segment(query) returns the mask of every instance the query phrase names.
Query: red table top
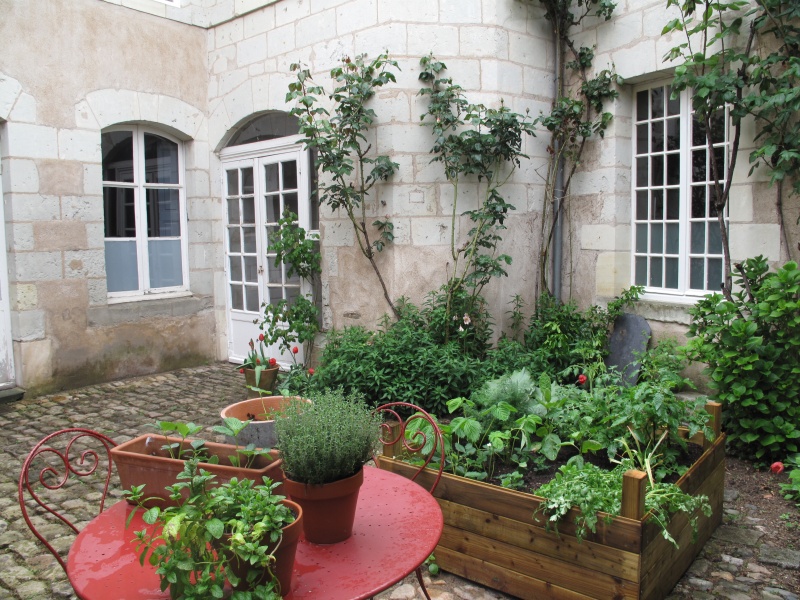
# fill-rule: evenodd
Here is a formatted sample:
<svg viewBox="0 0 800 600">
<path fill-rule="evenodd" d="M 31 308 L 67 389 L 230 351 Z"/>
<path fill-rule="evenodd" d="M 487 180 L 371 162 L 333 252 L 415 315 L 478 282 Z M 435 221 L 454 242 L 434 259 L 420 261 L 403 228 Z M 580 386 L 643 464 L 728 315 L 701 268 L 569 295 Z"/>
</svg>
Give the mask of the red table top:
<svg viewBox="0 0 800 600">
<path fill-rule="evenodd" d="M 286 599 L 312 598 L 316 600 L 352 600 L 368 598 L 390 587 L 415 570 L 433 551 L 441 536 L 443 525 L 442 512 L 436 500 L 419 485 L 401 476 L 375 468 L 365 467 L 364 482 L 360 492 L 352 537 L 343 542 L 330 545 L 311 544 L 302 538 L 297 550 L 291 590 Z M 125 502 L 119 502 L 91 521 L 77 537 L 70 550 L 67 568 L 70 581 L 78 596 L 84 600 L 124 600 L 169 599 L 169 592 L 161 592 L 159 579 L 153 566 L 139 564 L 134 531 L 145 528 L 140 509 L 127 530 L 125 524 L 128 514 L 135 509 Z"/>
</svg>

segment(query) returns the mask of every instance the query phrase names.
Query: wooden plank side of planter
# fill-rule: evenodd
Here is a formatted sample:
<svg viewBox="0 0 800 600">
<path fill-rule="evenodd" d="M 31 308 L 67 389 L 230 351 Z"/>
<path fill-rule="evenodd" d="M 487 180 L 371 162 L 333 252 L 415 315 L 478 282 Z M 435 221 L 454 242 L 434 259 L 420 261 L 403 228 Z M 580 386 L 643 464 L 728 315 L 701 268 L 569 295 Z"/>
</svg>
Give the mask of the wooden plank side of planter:
<svg viewBox="0 0 800 600">
<path fill-rule="evenodd" d="M 664 538 L 656 527 L 647 526 L 649 535 L 652 529 L 659 533 L 647 543 L 642 558 L 642 597 L 651 600 L 660 600 L 667 596 L 696 557 L 721 521 L 724 490 L 725 464 L 724 459 L 693 493 L 707 495 L 713 511 L 711 517 L 707 517 L 698 510 L 692 515 L 698 517 L 696 540 L 694 531 L 690 523 L 690 516 L 683 513 L 672 516 L 668 530 L 678 543 L 679 549 Z"/>
<path fill-rule="evenodd" d="M 529 523 L 544 528 L 548 520 L 541 514 L 533 516 L 543 498 L 531 494 L 508 489 L 444 473 L 434 493 L 435 498 L 446 500 L 509 518 L 517 521 Z M 587 532 L 585 540 L 594 542 L 629 552 L 637 553 L 641 551 L 641 522 L 620 517 L 614 517 L 608 522 L 600 516 L 597 523 L 596 532 Z M 416 467 L 395 459 L 379 457 L 379 467 L 411 478 L 418 471 Z M 561 519 L 558 530 L 562 535 L 575 536 L 575 517 L 580 513 L 574 508 Z M 435 471 L 425 470 L 416 480 L 421 486 L 429 488 L 436 476 Z"/>
<path fill-rule="evenodd" d="M 639 555 L 584 540 L 579 542 L 574 537 L 537 527 L 529 521 L 517 521 L 492 513 L 465 506 L 461 504 L 439 499 L 447 524 L 455 528 L 487 537 L 521 548 L 525 552 L 534 552 L 554 559 L 576 563 L 587 569 L 626 580 L 637 581 L 639 577 Z"/>
<path fill-rule="evenodd" d="M 514 596 L 524 600 L 592 600 L 588 596 L 515 571 L 509 570 L 488 562 L 441 547 L 437 547 L 436 552 L 437 563 L 450 565 L 445 570 L 466 579 Z"/>
<path fill-rule="evenodd" d="M 581 559 L 581 553 L 570 560 L 561 560 L 486 537 L 445 525 L 444 531 L 436 551 L 437 562 L 445 570 L 450 572 L 451 563 L 438 557 L 439 548 L 447 548 L 505 569 L 544 581 L 555 586 L 567 588 L 591 598 L 609 598 L 634 600 L 639 598 L 639 582 L 629 581 L 586 568 Z"/>
</svg>

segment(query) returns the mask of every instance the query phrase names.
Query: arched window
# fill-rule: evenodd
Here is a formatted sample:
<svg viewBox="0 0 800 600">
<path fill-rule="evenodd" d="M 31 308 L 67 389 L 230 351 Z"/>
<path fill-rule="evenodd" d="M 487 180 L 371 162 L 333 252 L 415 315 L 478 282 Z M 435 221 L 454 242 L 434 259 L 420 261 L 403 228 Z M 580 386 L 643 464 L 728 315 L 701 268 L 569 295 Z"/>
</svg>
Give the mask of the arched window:
<svg viewBox="0 0 800 600">
<path fill-rule="evenodd" d="M 166 134 L 131 125 L 106 129 L 101 137 L 106 271 L 109 297 L 141 296 L 147 294 L 181 291 L 188 289 L 186 237 L 186 216 L 182 144 Z"/>
</svg>

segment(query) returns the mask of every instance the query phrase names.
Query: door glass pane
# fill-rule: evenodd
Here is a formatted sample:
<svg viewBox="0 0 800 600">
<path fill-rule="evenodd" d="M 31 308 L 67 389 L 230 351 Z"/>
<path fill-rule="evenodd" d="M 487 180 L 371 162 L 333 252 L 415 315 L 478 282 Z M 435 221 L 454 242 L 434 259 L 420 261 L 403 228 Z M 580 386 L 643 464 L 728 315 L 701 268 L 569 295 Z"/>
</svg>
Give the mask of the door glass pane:
<svg viewBox="0 0 800 600">
<path fill-rule="evenodd" d="M 667 185 L 678 185 L 680 182 L 680 155 L 677 153 L 667 154 Z"/>
<path fill-rule="evenodd" d="M 663 185 L 664 179 L 664 157 L 661 155 L 651 157 L 651 185 L 655 186 L 659 186 Z"/>
<path fill-rule="evenodd" d="M 694 254 L 703 254 L 705 251 L 705 236 L 706 222 L 693 222 L 691 225 L 691 252 Z"/>
<path fill-rule="evenodd" d="M 663 195 L 663 190 L 652 190 L 652 206 L 651 219 L 656 220 L 663 220 L 664 216 Z"/>
<path fill-rule="evenodd" d="M 257 253 L 256 232 L 255 227 L 242 227 L 243 243 L 244 241 L 243 248 L 244 252 L 247 253 L 253 254 Z"/>
<path fill-rule="evenodd" d="M 651 140 L 652 144 L 651 148 L 651 152 L 662 152 L 664 145 L 664 130 L 663 132 L 664 125 L 662 121 L 659 121 L 652 124 L 652 131 Z"/>
<path fill-rule="evenodd" d="M 666 225 L 666 252 L 669 254 L 679 254 L 679 234 L 680 226 L 676 223 L 670 223 Z"/>
<path fill-rule="evenodd" d="M 226 170 L 227 182 L 227 194 L 230 196 L 234 196 L 239 194 L 238 170 Z"/>
<path fill-rule="evenodd" d="M 264 166 L 265 178 L 265 191 L 268 193 L 279 191 L 280 187 L 278 172 L 278 166 L 277 162 L 272 164 L 268 164 Z"/>
<path fill-rule="evenodd" d="M 678 150 L 681 148 L 680 137 L 680 120 L 676 117 L 671 119 L 667 120 L 667 150 Z"/>
<path fill-rule="evenodd" d="M 694 115 L 692 119 L 692 146 L 706 146 L 707 143 L 705 131 L 706 132 L 705 124 L 703 120 Z"/>
<path fill-rule="evenodd" d="M 667 114 L 671 116 L 680 114 L 680 98 L 678 97 L 672 98 L 672 89 L 670 85 L 667 87 L 668 107 Z"/>
<path fill-rule="evenodd" d="M 666 216 L 667 220 L 678 220 L 680 217 L 680 191 L 677 189 L 669 189 L 667 192 L 667 214 Z"/>
<path fill-rule="evenodd" d="M 113 240 L 105 242 L 105 256 L 108 292 L 134 291 L 139 289 L 136 241 L 119 241 Z"/>
<path fill-rule="evenodd" d="M 284 210 L 288 210 L 295 214 L 298 214 L 298 195 L 295 191 L 295 193 L 290 193 L 284 194 Z"/>
<path fill-rule="evenodd" d="M 283 184 L 282 189 L 286 190 L 293 189 L 297 189 L 298 185 L 297 172 L 297 162 L 293 160 L 281 163 L 283 179 Z"/>
<path fill-rule="evenodd" d="M 228 223 L 238 225 L 240 222 L 239 199 L 233 198 L 227 200 L 228 212 Z"/>
<path fill-rule="evenodd" d="M 133 188 L 122 188 L 104 187 L 103 191 L 104 203 L 104 225 L 106 238 L 132 238 L 136 236 L 135 210 L 135 193 Z"/>
<path fill-rule="evenodd" d="M 703 186 L 696 186 L 691 188 L 691 218 L 706 218 L 706 201 L 705 192 L 706 188 Z"/>
<path fill-rule="evenodd" d="M 281 216 L 280 199 L 280 195 L 272 195 L 266 197 L 266 207 L 267 211 L 266 220 L 269 223 L 277 223 Z"/>
<path fill-rule="evenodd" d="M 723 143 L 725 140 L 725 117 L 724 110 L 716 110 L 710 118 L 712 135 L 712 143 L 715 144 Z"/>
<path fill-rule="evenodd" d="M 258 282 L 258 272 L 257 261 L 256 257 L 252 256 L 243 256 L 244 264 L 244 269 L 245 281 L 250 282 Z"/>
<path fill-rule="evenodd" d="M 145 183 L 179 184 L 178 165 L 178 144 L 158 135 L 145 133 L 144 138 L 145 170 Z"/>
<path fill-rule="evenodd" d="M 296 271 L 293 271 L 292 276 L 287 278 L 286 283 L 290 285 L 300 285 L 301 281 L 300 277 Z M 289 270 L 289 265 L 287 265 L 287 274 Z"/>
<path fill-rule="evenodd" d="M 179 286 L 183 284 L 182 273 L 181 244 L 180 240 L 163 240 L 155 239 L 148 242 L 150 288 L 158 288 Z"/>
<path fill-rule="evenodd" d="M 300 289 L 296 287 L 287 287 L 285 290 L 287 300 L 290 305 L 294 304 L 296 300 L 300 295 Z"/>
<path fill-rule="evenodd" d="M 241 170 L 242 180 L 242 195 L 252 195 L 254 192 L 254 185 L 253 168 L 244 168 Z"/>
<path fill-rule="evenodd" d="M 706 174 L 707 173 L 706 166 L 706 150 L 694 150 L 692 153 L 692 182 L 703 182 L 707 181 Z"/>
<path fill-rule="evenodd" d="M 245 287 L 246 310 L 252 312 L 258 312 L 259 310 L 258 286 L 249 286 L 245 286 Z"/>
<path fill-rule="evenodd" d="M 651 118 L 659 118 L 664 116 L 664 88 L 660 87 L 651 90 L 651 98 L 652 102 L 651 107 Z"/>
<path fill-rule="evenodd" d="M 255 224 L 255 207 L 253 198 L 242 198 L 242 223 L 247 224 Z"/>
<path fill-rule="evenodd" d="M 230 272 L 229 277 L 232 282 L 241 282 L 242 280 L 243 269 L 242 268 L 242 258 L 238 256 L 230 256 Z"/>
<path fill-rule="evenodd" d="M 229 241 L 229 252 L 234 253 L 239 253 L 242 251 L 241 240 L 241 235 L 239 227 L 228 227 Z"/>
<path fill-rule="evenodd" d="M 178 189 L 146 189 L 146 198 L 147 229 L 149 238 L 166 237 L 180 237 L 180 203 Z"/>
<path fill-rule="evenodd" d="M 637 108 L 636 111 L 636 120 L 639 121 L 646 120 L 648 117 L 648 91 L 644 90 L 637 93 L 636 104 Z"/>
<path fill-rule="evenodd" d="M 244 308 L 243 294 L 241 286 L 237 284 L 233 284 L 230 286 L 231 294 L 231 305 L 232 309 L 237 310 L 243 310 Z"/>
<path fill-rule="evenodd" d="M 275 284 L 283 283 L 282 275 L 283 275 L 282 267 L 280 264 L 276 265 L 275 256 L 269 256 L 267 260 L 268 264 L 268 282 L 271 283 L 277 283 Z"/>
<path fill-rule="evenodd" d="M 266 288 L 269 296 L 268 301 L 269 302 L 273 303 L 283 299 L 283 288 L 280 286 L 270 286 Z"/>
<path fill-rule="evenodd" d="M 116 132 L 102 133 L 101 138 L 102 166 L 102 176 L 104 181 L 112 181 L 134 183 L 133 152 L 133 136 L 132 131 L 114 131 Z"/>
</svg>

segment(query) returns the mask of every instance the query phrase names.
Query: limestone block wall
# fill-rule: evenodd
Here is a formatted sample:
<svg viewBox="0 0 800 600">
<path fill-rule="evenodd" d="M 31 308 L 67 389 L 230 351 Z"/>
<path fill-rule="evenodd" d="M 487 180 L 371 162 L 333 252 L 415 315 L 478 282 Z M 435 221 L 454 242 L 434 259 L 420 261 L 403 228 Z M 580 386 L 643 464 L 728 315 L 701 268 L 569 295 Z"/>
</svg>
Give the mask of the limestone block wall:
<svg viewBox="0 0 800 600">
<path fill-rule="evenodd" d="M 674 65 L 664 59 L 668 50 L 682 42 L 681 34 L 660 35 L 664 25 L 678 14 L 667 9 L 663 0 L 637 0 L 619 3 L 614 16 L 610 22 L 592 21 L 576 37 L 576 44 L 596 47 L 595 66 L 600 69 L 613 65 L 627 83 L 621 88 L 619 99 L 610 107 L 615 119 L 604 139 L 592 143 L 573 189 L 571 224 L 566 241 L 565 285 L 574 285 L 569 291 L 583 305 L 606 301 L 631 284 L 631 185 L 634 86 L 644 82 L 669 79 Z M 761 254 L 774 261 L 788 260 L 780 245 L 780 235 L 775 206 L 775 191 L 767 185 L 768 178 L 760 168 L 749 176 L 749 155 L 753 147 L 754 125 L 747 122 L 739 154 L 734 188 L 729 205 L 731 248 L 734 261 Z M 661 297 L 641 302 L 637 311 L 658 324 L 654 330 L 660 335 L 681 334 L 688 319 L 686 304 L 665 302 Z M 787 223 L 794 229 L 794 218 Z M 794 230 L 790 239 L 798 238 Z"/>
<path fill-rule="evenodd" d="M 217 357 L 213 312 L 214 273 L 221 268 L 220 235 L 213 225 L 220 220 L 219 200 L 211 196 L 206 89 L 206 31 L 96 0 L 53 0 L 45 3 L 22 0 L 1 0 L 0 37 L 4 41 L 0 59 L 0 151 L 9 259 L 10 297 L 17 383 L 36 392 L 157 371 Z M 100 141 L 102 128 L 121 123 L 142 123 L 158 127 L 184 141 L 190 250 L 190 293 L 182 298 L 109 304 L 106 287 Z"/>
<path fill-rule="evenodd" d="M 381 90 L 372 105 L 378 116 L 378 126 L 368 134 L 376 151 L 389 154 L 400 166 L 399 172 L 370 198 L 368 221 L 388 216 L 394 223 L 395 241 L 378 259 L 393 298 L 404 295 L 419 303 L 426 293 L 442 285 L 447 276 L 453 194 L 439 164 L 431 164 L 432 137 L 419 121 L 425 107 L 418 95 L 419 58 L 432 52 L 448 65 L 448 74 L 463 87 L 469 100 L 498 108 L 501 99 L 516 112 L 530 111 L 534 116 L 550 105 L 553 87 L 551 35 L 538 7 L 512 0 L 280 0 L 209 29 L 209 142 L 218 151 L 237 127 L 262 110 L 290 110 L 284 99 L 292 76 L 288 66 L 298 62 L 309 66 L 318 82 L 330 88 L 328 73 L 344 57 L 365 53 L 372 57 L 385 50 L 400 64 L 397 83 Z M 323 283 L 326 325 L 337 327 L 353 324 L 373 326 L 388 309 L 370 265 L 354 246 L 352 227 L 343 214 L 328 212 L 321 216 L 324 261 Z M 497 310 L 497 323 L 501 325 L 511 294 L 520 293 L 530 301 L 535 279 L 539 208 L 542 200 L 541 172 L 546 159 L 546 137 L 526 140 L 525 151 L 530 157 L 505 188 L 509 200 L 518 210 L 511 216 L 501 250 L 512 255 L 511 277 L 491 284 L 485 291 Z M 458 212 L 476 206 L 481 189 L 475 181 L 461 187 Z M 218 163 L 212 163 L 211 196 L 221 195 L 221 177 Z M 468 222 L 458 218 L 456 225 L 461 235 L 470 227 Z"/>
</svg>

